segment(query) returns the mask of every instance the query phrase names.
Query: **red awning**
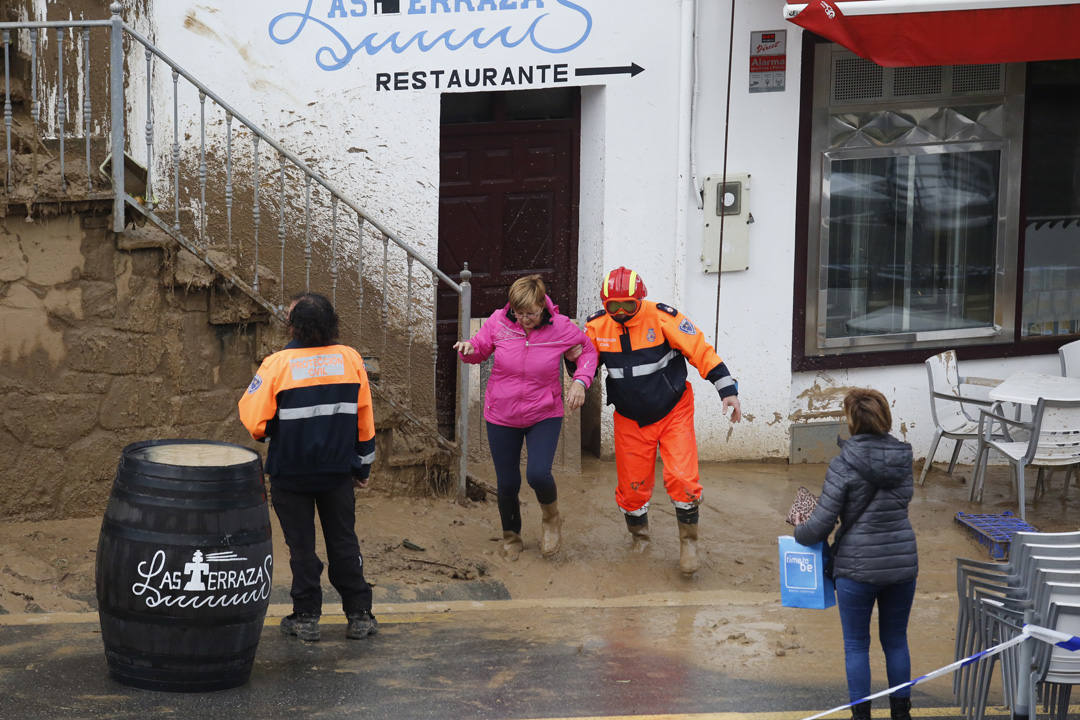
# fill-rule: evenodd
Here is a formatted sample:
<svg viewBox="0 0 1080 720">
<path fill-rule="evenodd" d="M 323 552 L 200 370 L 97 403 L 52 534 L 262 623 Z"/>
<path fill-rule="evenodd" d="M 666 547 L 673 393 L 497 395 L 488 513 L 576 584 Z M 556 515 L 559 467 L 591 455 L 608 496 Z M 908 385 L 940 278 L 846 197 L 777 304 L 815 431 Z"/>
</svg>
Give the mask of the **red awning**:
<svg viewBox="0 0 1080 720">
<path fill-rule="evenodd" d="M 785 5 L 785 19 L 844 46 L 861 56 L 885 67 L 999 63 L 1080 58 L 1080 0 L 816 0 L 805 5 Z"/>
</svg>

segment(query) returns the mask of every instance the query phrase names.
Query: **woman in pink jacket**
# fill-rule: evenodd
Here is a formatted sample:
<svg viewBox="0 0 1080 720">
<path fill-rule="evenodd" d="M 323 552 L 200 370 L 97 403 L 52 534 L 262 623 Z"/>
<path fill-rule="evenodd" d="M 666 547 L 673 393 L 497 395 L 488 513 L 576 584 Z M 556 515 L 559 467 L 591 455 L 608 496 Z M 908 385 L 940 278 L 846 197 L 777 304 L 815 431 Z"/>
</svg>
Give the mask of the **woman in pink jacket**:
<svg viewBox="0 0 1080 720">
<path fill-rule="evenodd" d="M 523 441 L 528 445 L 526 480 L 535 493 L 543 513 L 541 554 L 549 558 L 560 549 L 562 520 L 557 507 L 557 491 L 551 469 L 564 413 L 562 390 L 561 363 L 564 353 L 578 364 L 564 406 L 572 411 L 581 407 L 597 367 L 597 351 L 586 335 L 551 302 L 539 274 L 517 279 L 510 288 L 508 304 L 491 315 L 473 338 L 453 345 L 464 363 L 481 363 L 494 353 L 494 364 L 485 392 L 484 413 L 490 450 L 497 476 L 497 497 L 503 532 L 503 554 L 515 561 L 522 550 L 520 505 L 518 499 L 521 482 L 520 458 Z"/>
</svg>

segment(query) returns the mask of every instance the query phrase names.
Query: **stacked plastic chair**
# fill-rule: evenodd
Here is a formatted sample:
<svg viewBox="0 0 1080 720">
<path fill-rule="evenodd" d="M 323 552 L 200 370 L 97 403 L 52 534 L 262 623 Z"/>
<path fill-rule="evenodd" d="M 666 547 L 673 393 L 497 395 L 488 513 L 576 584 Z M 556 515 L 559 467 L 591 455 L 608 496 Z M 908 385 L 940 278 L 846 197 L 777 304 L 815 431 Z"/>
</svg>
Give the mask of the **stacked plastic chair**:
<svg viewBox="0 0 1080 720">
<path fill-rule="evenodd" d="M 955 651 L 957 661 L 1016 636 L 1027 622 L 1080 636 L 1080 533 L 1024 533 L 1014 535 L 1008 562 L 1002 563 L 957 559 L 958 612 Z M 1018 645 L 980 662 L 966 665 L 954 675 L 954 694 L 965 717 L 974 720 L 983 719 L 995 666 L 1000 665 L 1004 700 L 1009 707 L 1026 706 L 1035 718 L 1037 694 L 1041 699 L 1045 711 L 1062 720 L 1066 717 L 1073 684 L 1080 683 L 1080 657 L 1061 649 L 1032 640 L 1027 642 L 1029 655 Z"/>
</svg>

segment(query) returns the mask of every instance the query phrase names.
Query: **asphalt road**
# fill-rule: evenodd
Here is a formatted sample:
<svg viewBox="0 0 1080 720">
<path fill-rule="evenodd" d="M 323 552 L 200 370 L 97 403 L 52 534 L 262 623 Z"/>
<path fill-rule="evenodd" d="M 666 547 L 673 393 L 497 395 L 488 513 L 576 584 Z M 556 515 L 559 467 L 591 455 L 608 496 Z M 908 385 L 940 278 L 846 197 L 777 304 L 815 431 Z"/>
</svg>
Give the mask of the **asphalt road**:
<svg viewBox="0 0 1080 720">
<path fill-rule="evenodd" d="M 477 718 L 499 720 L 554 718 L 637 718 L 641 720 L 796 720 L 845 701 L 843 677 L 831 683 L 807 683 L 726 666 L 695 638 L 698 607 L 636 607 L 598 601 L 595 606 L 491 601 L 447 603 L 440 612 L 433 606 L 392 606 L 380 612 L 380 634 L 363 641 L 346 641 L 342 616 L 324 616 L 322 642 L 307 644 L 280 634 L 277 616 L 267 618 L 250 682 L 240 688 L 212 693 L 182 694 L 132 689 L 109 678 L 96 618 L 93 614 L 0 616 L 0 718 L 212 718 L 246 720 L 261 718 Z M 935 689 L 915 692 L 916 718 L 955 718 L 959 713 L 948 704 L 948 680 Z M 288 609 L 275 604 L 273 615 Z M 1007 717 L 1000 709 L 989 717 Z"/>
</svg>

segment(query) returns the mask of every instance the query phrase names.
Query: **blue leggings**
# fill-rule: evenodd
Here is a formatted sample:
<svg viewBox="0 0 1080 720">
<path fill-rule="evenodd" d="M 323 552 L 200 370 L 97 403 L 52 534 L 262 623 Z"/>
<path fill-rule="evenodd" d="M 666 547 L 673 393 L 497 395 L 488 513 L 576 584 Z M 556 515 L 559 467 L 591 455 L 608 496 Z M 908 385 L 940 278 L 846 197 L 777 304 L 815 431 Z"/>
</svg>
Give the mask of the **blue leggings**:
<svg viewBox="0 0 1080 720">
<path fill-rule="evenodd" d="M 520 533 L 521 527 L 520 507 L 518 497 L 521 484 L 520 462 L 523 443 L 527 443 L 528 454 L 526 472 L 526 479 L 541 504 L 549 504 L 557 500 L 557 491 L 551 469 L 563 418 L 557 417 L 546 419 L 526 428 L 516 428 L 487 423 L 488 442 L 497 478 L 497 498 L 503 530 Z"/>
<path fill-rule="evenodd" d="M 871 682 L 869 654 L 871 614 L 876 600 L 878 606 L 879 638 L 885 655 L 888 687 L 910 681 L 910 657 L 907 639 L 907 628 L 916 585 L 915 580 L 889 585 L 877 585 L 859 582 L 839 576 L 835 581 L 836 596 L 842 626 L 847 680 L 850 701 L 858 700 L 871 693 Z M 910 688 L 896 692 L 896 697 L 909 697 Z"/>
</svg>

